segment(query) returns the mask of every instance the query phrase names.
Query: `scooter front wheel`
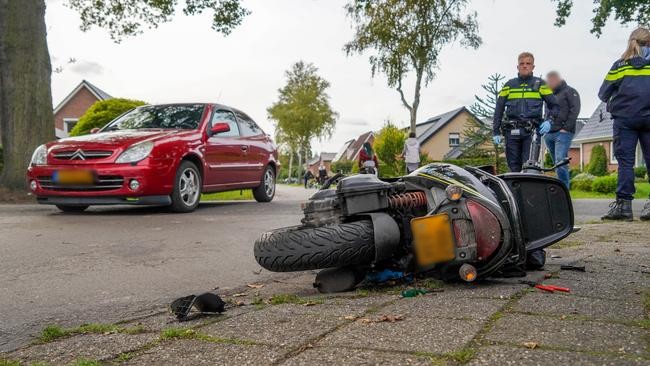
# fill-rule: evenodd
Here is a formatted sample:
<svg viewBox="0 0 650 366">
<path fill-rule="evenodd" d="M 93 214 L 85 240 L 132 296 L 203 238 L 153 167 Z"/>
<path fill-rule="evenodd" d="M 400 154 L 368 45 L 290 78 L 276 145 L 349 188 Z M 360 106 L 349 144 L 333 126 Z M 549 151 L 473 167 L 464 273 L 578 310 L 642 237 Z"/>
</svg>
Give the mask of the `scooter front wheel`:
<svg viewBox="0 0 650 366">
<path fill-rule="evenodd" d="M 254 253 L 257 262 L 266 269 L 276 272 L 286 272 L 370 264 L 375 258 L 374 234 L 372 222 L 368 219 L 354 222 L 315 227 L 298 226 L 276 230 L 265 233 L 255 242 Z"/>
</svg>

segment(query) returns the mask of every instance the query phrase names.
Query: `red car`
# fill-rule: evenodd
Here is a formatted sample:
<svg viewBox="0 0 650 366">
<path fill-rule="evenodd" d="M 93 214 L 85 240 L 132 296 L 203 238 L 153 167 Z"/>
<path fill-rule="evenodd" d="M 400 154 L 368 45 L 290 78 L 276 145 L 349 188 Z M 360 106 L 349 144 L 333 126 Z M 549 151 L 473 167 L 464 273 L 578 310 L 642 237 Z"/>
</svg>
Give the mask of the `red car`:
<svg viewBox="0 0 650 366">
<path fill-rule="evenodd" d="M 41 204 L 52 204 L 66 212 L 81 212 L 91 205 L 133 204 L 138 205 L 165 205 L 177 212 L 190 212 L 198 206 L 201 193 L 252 188 L 256 201 L 269 202 L 274 198 L 276 177 L 279 167 L 277 151 L 272 141 L 251 118 L 239 110 L 218 104 L 169 104 L 141 106 L 121 115 L 96 133 L 54 141 L 40 146 L 34 151 L 27 175 L 30 188 Z"/>
</svg>

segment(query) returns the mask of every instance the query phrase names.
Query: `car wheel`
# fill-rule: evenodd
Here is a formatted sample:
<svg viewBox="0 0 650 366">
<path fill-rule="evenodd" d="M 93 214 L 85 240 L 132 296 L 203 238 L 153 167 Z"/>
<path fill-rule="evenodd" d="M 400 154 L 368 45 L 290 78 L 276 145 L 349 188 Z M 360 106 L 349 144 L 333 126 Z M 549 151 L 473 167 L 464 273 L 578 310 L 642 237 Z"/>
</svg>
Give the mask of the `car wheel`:
<svg viewBox="0 0 650 366">
<path fill-rule="evenodd" d="M 273 199 L 275 192 L 276 187 L 275 172 L 273 167 L 269 165 L 266 168 L 262 177 L 260 186 L 253 189 L 253 195 L 257 202 L 269 202 Z"/>
<path fill-rule="evenodd" d="M 181 213 L 190 212 L 196 209 L 198 206 L 202 189 L 201 175 L 196 165 L 188 161 L 182 161 L 176 173 L 173 191 L 171 197 L 172 203 L 170 207 L 172 211 Z"/>
<path fill-rule="evenodd" d="M 78 206 L 60 205 L 56 205 L 57 208 L 63 212 L 70 213 L 79 213 L 85 211 L 89 206 L 86 205 L 82 206 Z"/>
</svg>

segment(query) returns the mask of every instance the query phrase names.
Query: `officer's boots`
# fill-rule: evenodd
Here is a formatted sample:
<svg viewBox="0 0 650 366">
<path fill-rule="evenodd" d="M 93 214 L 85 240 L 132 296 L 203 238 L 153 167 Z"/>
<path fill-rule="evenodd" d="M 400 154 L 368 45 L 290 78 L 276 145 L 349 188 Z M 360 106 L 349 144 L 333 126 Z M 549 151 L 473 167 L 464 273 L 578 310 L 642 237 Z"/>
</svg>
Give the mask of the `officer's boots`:
<svg viewBox="0 0 650 366">
<path fill-rule="evenodd" d="M 600 219 L 604 220 L 633 221 L 632 200 L 617 199 L 616 201 L 611 203 L 609 212 Z"/>
<path fill-rule="evenodd" d="M 640 219 L 644 221 L 649 220 L 650 220 L 650 200 L 646 202 L 644 208 L 640 217 Z"/>
</svg>

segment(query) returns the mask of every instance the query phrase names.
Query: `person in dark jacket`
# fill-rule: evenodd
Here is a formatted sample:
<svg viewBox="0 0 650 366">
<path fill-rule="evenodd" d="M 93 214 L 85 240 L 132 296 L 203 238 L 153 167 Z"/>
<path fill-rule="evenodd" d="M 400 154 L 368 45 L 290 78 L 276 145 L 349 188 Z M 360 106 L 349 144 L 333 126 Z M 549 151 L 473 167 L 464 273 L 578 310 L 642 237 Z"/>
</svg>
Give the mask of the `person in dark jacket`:
<svg viewBox="0 0 650 366">
<path fill-rule="evenodd" d="M 575 132 L 576 121 L 580 111 L 580 97 L 577 91 L 565 82 L 557 71 L 552 71 L 547 74 L 547 82 L 549 86 L 553 91 L 559 106 L 558 116 L 554 119 L 549 132 L 545 137 L 545 142 L 551 156 L 555 164 L 567 158 L 568 154 Z M 568 164 L 556 169 L 557 177 L 570 189 L 570 177 Z"/>
<path fill-rule="evenodd" d="M 607 109 L 614 121 L 613 128 L 613 144 L 614 154 L 618 162 L 618 183 L 616 193 L 616 201 L 611 204 L 609 212 L 602 217 L 603 220 L 622 220 L 633 221 L 632 202 L 635 191 L 634 180 L 634 173 L 635 155 L 637 144 L 641 145 L 646 165 L 650 165 L 650 32 L 648 28 L 640 27 L 632 32 L 628 41 L 627 49 L 620 59 L 616 61 L 606 76 L 599 91 L 599 97 L 602 101 L 607 103 Z M 650 200 L 645 205 L 641 216 L 641 220 L 650 220 Z"/>
<path fill-rule="evenodd" d="M 505 149 L 507 162 L 511 172 L 520 172 L 524 163 L 529 159 L 530 146 L 532 141 L 533 133 L 543 135 L 549 132 L 553 121 L 558 115 L 558 106 L 555 96 L 543 79 L 533 76 L 534 64 L 534 56 L 528 52 L 523 52 L 518 57 L 518 76 L 506 82 L 498 96 L 493 123 L 493 140 L 496 145 L 501 144 L 501 132 L 505 137 Z M 543 120 L 543 108 L 545 102 L 549 112 L 547 120 Z"/>
<path fill-rule="evenodd" d="M 313 173 L 309 170 L 307 170 L 303 177 L 305 190 L 307 187 L 308 189 L 308 183 L 310 179 L 314 178 L 314 177 Z"/>
</svg>

